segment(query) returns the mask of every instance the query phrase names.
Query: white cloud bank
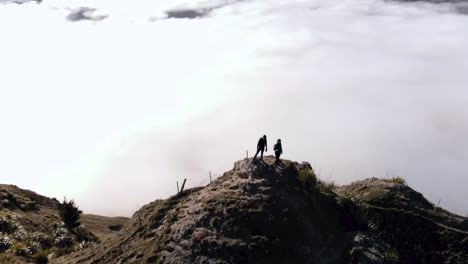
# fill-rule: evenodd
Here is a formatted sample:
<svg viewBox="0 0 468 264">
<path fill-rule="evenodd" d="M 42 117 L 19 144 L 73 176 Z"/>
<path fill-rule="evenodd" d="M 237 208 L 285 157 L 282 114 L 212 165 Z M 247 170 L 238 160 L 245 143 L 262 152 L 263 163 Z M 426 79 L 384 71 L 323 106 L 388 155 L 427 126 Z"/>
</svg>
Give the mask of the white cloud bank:
<svg viewBox="0 0 468 264">
<path fill-rule="evenodd" d="M 397 174 L 407 178 L 409 184 L 443 206 L 461 214 L 468 212 L 466 201 L 468 142 L 468 60 L 468 17 L 457 13 L 455 5 L 362 0 L 244 1 L 191 1 L 188 6 L 182 1 L 47 1 L 42 4 L 0 5 L 0 118 L 2 122 L 0 144 L 0 181 L 39 190 L 46 195 L 74 197 L 85 212 L 128 215 L 147 202 L 174 194 L 175 182 L 187 177 L 189 186 L 207 183 L 209 171 L 219 174 L 231 168 L 233 162 L 244 157 L 247 149 L 252 153 L 259 135 L 267 134 L 271 145 L 278 137 L 282 139 L 286 159 L 310 161 L 323 177 L 344 183 L 367 177 Z M 205 19 L 153 20 L 174 8 L 207 8 L 229 4 L 214 10 Z M 110 17 L 100 22 L 87 21 L 72 23 L 66 21 L 70 8 L 91 7 Z"/>
</svg>

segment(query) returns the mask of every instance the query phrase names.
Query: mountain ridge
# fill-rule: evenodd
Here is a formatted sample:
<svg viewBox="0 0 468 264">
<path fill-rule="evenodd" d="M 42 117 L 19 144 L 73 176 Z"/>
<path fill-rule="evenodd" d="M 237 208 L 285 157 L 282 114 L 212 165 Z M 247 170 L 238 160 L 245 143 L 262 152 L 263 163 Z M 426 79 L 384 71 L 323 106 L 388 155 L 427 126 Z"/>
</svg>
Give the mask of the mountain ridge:
<svg viewBox="0 0 468 264">
<path fill-rule="evenodd" d="M 128 223 L 116 236 L 96 245 L 93 253 L 88 249 L 56 259 L 52 263 L 131 263 L 416 263 L 463 263 L 468 257 L 468 237 L 466 231 L 460 229 L 467 219 L 441 210 L 447 216 L 436 216 L 437 209 L 420 194 L 404 184 L 381 179 L 369 179 L 346 186 L 336 187 L 328 185 L 317 179 L 310 164 L 306 162 L 300 163 L 284 160 L 280 167 L 274 167 L 274 157 L 267 156 L 264 162 L 244 159 L 235 163 L 234 168 L 207 186 L 190 189 L 164 200 L 157 200 L 144 206 L 134 214 Z M 381 194 L 364 199 L 361 191 L 363 186 Z M 447 221 L 450 217 L 461 220 L 458 227 L 455 221 Z"/>
<path fill-rule="evenodd" d="M 29 263 L 34 260 L 33 254 L 40 251 L 44 238 L 49 237 L 50 245 L 42 251 L 50 263 L 70 264 L 79 263 L 287 263 L 468 263 L 468 219 L 449 212 L 431 203 L 422 194 L 409 187 L 402 178 L 383 179 L 373 178 L 356 181 L 348 185 L 338 186 L 320 180 L 309 163 L 283 160 L 279 167 L 274 165 L 274 156 L 265 156 L 265 161 L 246 159 L 235 162 L 233 168 L 206 186 L 189 189 L 166 199 L 155 200 L 136 211 L 130 219 L 123 217 L 109 217 L 86 214 L 81 215 L 82 229 L 88 238 L 82 242 L 73 236 L 68 240 L 78 243 L 63 245 L 63 239 L 70 236 L 61 226 L 57 211 L 59 201 L 13 185 L 0 184 L 0 250 L 0 263 Z M 13 243 L 8 244 L 9 239 L 13 239 Z"/>
</svg>

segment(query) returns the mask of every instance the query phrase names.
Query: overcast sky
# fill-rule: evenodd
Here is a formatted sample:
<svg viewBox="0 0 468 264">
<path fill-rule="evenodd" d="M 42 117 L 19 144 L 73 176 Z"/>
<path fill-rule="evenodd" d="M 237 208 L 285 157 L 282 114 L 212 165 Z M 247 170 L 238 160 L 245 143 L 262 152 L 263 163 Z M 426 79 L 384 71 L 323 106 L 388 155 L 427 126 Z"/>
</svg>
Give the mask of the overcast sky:
<svg viewBox="0 0 468 264">
<path fill-rule="evenodd" d="M 407 178 L 409 185 L 443 207 L 463 215 L 468 214 L 468 89 L 468 9 L 464 3 L 452 4 L 405 3 L 376 0 L 313 0 L 281 1 L 277 0 L 213 1 L 140 0 L 130 1 L 102 0 L 86 1 L 45 0 L 41 3 L 0 4 L 0 182 L 14 184 L 49 196 L 74 198 L 84 212 L 111 215 L 130 215 L 139 207 L 157 198 L 165 198 L 176 192 L 176 182 L 187 178 L 189 187 L 207 184 L 209 170 L 218 176 L 232 168 L 234 162 L 245 157 L 246 150 L 253 153 L 259 136 L 267 134 L 270 146 L 278 137 L 283 140 L 284 158 L 310 162 L 323 179 L 345 184 L 359 179 L 397 175 Z M 187 15 L 196 19 L 174 18 Z"/>
</svg>

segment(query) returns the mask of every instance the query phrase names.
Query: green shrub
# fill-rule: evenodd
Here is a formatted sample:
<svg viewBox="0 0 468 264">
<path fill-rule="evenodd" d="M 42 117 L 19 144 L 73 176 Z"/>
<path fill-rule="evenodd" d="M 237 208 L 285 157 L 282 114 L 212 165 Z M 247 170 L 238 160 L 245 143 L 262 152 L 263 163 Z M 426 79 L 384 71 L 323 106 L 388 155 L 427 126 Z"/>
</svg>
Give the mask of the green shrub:
<svg viewBox="0 0 468 264">
<path fill-rule="evenodd" d="M 17 230 L 13 233 L 12 234 L 13 238 L 17 241 L 23 241 L 27 239 L 28 238 L 28 234 L 24 227 L 20 225 L 19 224 Z"/>
<path fill-rule="evenodd" d="M 28 249 L 24 244 L 17 242 L 11 246 L 10 251 L 16 255 L 21 256 L 25 256 L 29 255 Z"/>
<path fill-rule="evenodd" d="M 17 196 L 11 193 L 8 192 L 4 194 L 3 197 L 5 201 L 4 206 L 10 209 L 12 209 L 16 208 L 18 204 L 17 197 Z"/>
<path fill-rule="evenodd" d="M 336 187 L 336 185 L 334 181 L 329 181 L 327 182 L 319 180 L 317 184 L 317 185 L 319 189 L 322 193 L 326 193 L 333 192 Z"/>
<path fill-rule="evenodd" d="M 22 207 L 23 210 L 26 211 L 33 211 L 38 210 L 37 206 L 37 202 L 33 201 L 30 201 L 30 200 L 26 202 Z"/>
<path fill-rule="evenodd" d="M 32 258 L 36 264 L 47 264 L 48 262 L 48 256 L 50 253 L 50 251 L 48 250 L 43 250 L 34 254 Z"/>
<path fill-rule="evenodd" d="M 74 248 L 70 246 L 71 247 L 58 248 L 60 247 L 53 247 L 51 250 L 51 252 L 55 253 L 55 256 L 58 257 L 69 254 L 73 252 L 74 252 Z"/>
<path fill-rule="evenodd" d="M 295 164 L 290 163 L 286 165 L 286 166 L 283 170 L 283 175 L 288 178 L 296 179 L 298 175 L 298 173 L 297 168 L 293 165 Z"/>
<path fill-rule="evenodd" d="M 8 217 L 2 216 L 4 217 L 0 217 L 0 232 L 7 233 L 13 233 L 15 230 L 16 232 L 17 227 L 11 218 L 7 216 Z"/>
<path fill-rule="evenodd" d="M 386 182 L 396 183 L 405 185 L 407 184 L 405 179 L 401 177 L 397 176 L 396 177 L 392 177 L 392 178 L 385 179 Z"/>
<path fill-rule="evenodd" d="M 400 259 L 397 253 L 393 251 L 385 251 L 384 254 L 384 260 L 386 264 L 396 264 L 400 262 Z"/>
<path fill-rule="evenodd" d="M 33 240 L 37 242 L 40 246 L 41 248 L 46 249 L 51 247 L 53 243 L 53 239 L 49 236 L 48 235 L 37 232 L 33 234 Z"/>
<path fill-rule="evenodd" d="M 69 247 L 73 245 L 73 239 L 68 235 L 64 235 L 66 234 L 62 235 L 61 235 L 55 238 L 54 243 L 54 245 L 60 248 L 65 248 Z"/>
<path fill-rule="evenodd" d="M 32 255 L 36 253 L 40 250 L 41 247 L 39 243 L 35 241 L 27 241 L 25 245 L 28 253 L 28 255 Z"/>
<path fill-rule="evenodd" d="M 301 171 L 300 170 L 298 177 L 301 183 L 306 190 L 309 190 L 315 187 L 317 183 L 317 178 L 315 172 L 311 169 L 306 169 Z"/>
<path fill-rule="evenodd" d="M 13 244 L 13 241 L 9 236 L 5 235 L 1 235 L 0 238 L 0 252 L 2 252 L 9 249 Z"/>
<path fill-rule="evenodd" d="M 67 201 L 64 197 L 64 201 L 58 205 L 59 215 L 64 223 L 65 225 L 70 231 L 79 226 L 80 226 L 80 216 L 82 212 L 82 211 L 78 209 L 73 200 Z"/>
<path fill-rule="evenodd" d="M 29 242 L 23 243 L 17 242 L 12 245 L 14 246 L 11 246 L 10 251 L 16 255 L 21 256 L 30 256 L 36 253 L 39 249 L 40 245 L 36 242 L 31 242 L 27 241 Z"/>
</svg>

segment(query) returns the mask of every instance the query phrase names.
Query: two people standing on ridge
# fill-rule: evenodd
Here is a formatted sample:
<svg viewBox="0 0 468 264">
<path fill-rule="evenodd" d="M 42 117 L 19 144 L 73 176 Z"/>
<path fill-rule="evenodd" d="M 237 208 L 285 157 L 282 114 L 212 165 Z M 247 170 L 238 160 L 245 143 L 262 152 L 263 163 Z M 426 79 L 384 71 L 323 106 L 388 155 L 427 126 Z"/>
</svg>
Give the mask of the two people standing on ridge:
<svg viewBox="0 0 468 264">
<path fill-rule="evenodd" d="M 268 150 L 267 143 L 267 138 L 265 134 L 264 136 L 259 139 L 257 146 L 257 151 L 253 159 L 253 161 L 255 160 L 259 152 L 260 153 L 261 153 L 260 159 L 263 160 L 263 152 Z M 279 159 L 280 156 L 283 152 L 281 143 L 281 139 L 278 139 L 276 144 L 274 146 L 274 150 L 276 159 L 275 161 L 275 165 L 278 165 L 280 160 Z"/>
</svg>

